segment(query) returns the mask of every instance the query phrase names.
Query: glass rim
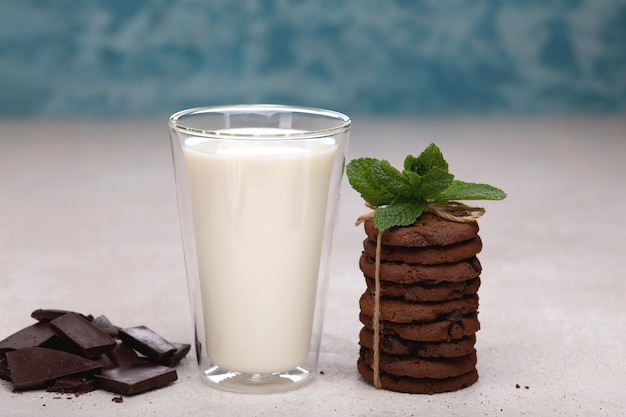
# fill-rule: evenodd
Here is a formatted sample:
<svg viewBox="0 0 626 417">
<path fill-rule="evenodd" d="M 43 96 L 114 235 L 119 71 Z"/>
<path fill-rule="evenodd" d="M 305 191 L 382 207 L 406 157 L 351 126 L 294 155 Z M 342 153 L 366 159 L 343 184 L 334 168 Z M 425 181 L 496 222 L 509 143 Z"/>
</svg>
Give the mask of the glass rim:
<svg viewBox="0 0 626 417">
<path fill-rule="evenodd" d="M 195 107 L 179 111 L 169 117 L 169 126 L 173 129 L 193 135 L 216 138 L 241 139 L 260 139 L 272 140 L 323 137 L 331 136 L 345 132 L 350 129 L 352 121 L 347 115 L 336 111 L 313 107 L 269 104 L 243 104 L 239 105 L 224 105 Z M 185 125 L 181 119 L 187 116 L 198 116 L 206 114 L 229 113 L 241 113 L 258 114 L 271 112 L 282 113 L 288 113 L 318 116 L 339 121 L 338 125 L 323 129 L 296 132 L 276 133 L 256 133 L 226 132 L 209 129 L 202 129 Z"/>
</svg>

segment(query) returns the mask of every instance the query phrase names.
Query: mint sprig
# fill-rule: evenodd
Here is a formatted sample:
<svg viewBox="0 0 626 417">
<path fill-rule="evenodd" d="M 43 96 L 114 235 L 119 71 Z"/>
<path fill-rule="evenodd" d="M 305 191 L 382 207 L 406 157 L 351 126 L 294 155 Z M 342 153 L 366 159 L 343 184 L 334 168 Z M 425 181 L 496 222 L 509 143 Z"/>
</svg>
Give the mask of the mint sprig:
<svg viewBox="0 0 626 417">
<path fill-rule="evenodd" d="M 405 158 L 402 172 L 392 166 L 388 161 L 371 158 L 360 158 L 352 160 L 346 167 L 346 172 L 351 185 L 369 205 L 376 208 L 374 215 L 374 226 L 381 231 L 398 226 L 407 226 L 413 224 L 430 203 L 439 203 L 457 200 L 503 200 L 506 196 L 506 192 L 487 184 L 470 183 L 457 180 L 448 171 L 448 164 L 445 160 L 441 151 L 435 144 L 431 144 L 417 157 L 409 155 Z"/>
</svg>

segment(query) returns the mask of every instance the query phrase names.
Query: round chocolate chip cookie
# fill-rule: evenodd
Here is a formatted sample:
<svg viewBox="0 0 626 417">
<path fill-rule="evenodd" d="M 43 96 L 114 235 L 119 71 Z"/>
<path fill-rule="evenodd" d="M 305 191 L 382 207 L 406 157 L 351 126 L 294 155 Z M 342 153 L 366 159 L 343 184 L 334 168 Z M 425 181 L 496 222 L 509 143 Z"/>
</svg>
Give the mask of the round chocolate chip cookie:
<svg viewBox="0 0 626 417">
<path fill-rule="evenodd" d="M 453 377 L 440 379 L 428 378 L 417 378 L 391 375 L 384 372 L 380 372 L 379 377 L 382 389 L 398 392 L 417 394 L 431 394 L 455 391 L 473 385 L 478 379 L 478 373 L 475 368 L 465 374 Z M 372 368 L 360 357 L 357 361 L 357 367 L 358 371 L 363 378 L 370 383 L 374 385 L 374 374 Z"/>
<path fill-rule="evenodd" d="M 382 240 L 382 245 L 415 247 L 436 246 L 445 246 L 474 238 L 477 234 L 479 230 L 477 222 L 460 223 L 447 220 L 429 213 L 423 213 L 412 226 L 398 227 L 389 229 L 384 232 Z M 364 222 L 364 229 L 369 239 L 376 241 L 378 233 L 378 230 L 374 227 L 373 220 L 368 220 Z"/>
<path fill-rule="evenodd" d="M 427 378 L 442 379 L 461 375 L 471 371 L 475 368 L 477 361 L 476 352 L 473 350 L 470 354 L 456 358 L 428 358 L 405 356 L 398 356 L 381 353 L 379 363 L 380 371 L 397 376 L 407 376 L 415 378 Z M 373 356 L 373 350 L 362 346 L 360 349 L 360 358 L 368 364 L 372 364 Z"/>
<path fill-rule="evenodd" d="M 476 336 L 472 335 L 464 338 L 447 342 L 421 342 L 406 340 L 390 335 L 383 334 L 380 340 L 380 345 L 381 352 L 393 355 L 406 355 L 414 357 L 439 357 L 454 358 L 468 355 L 474 351 L 474 347 L 476 340 Z M 370 349 L 373 349 L 374 332 L 364 326 L 359 333 L 359 344 Z"/>
<path fill-rule="evenodd" d="M 439 302 L 421 303 L 409 302 L 401 300 L 387 299 L 380 300 L 380 316 L 383 321 L 397 323 L 426 322 L 432 322 L 449 315 L 453 313 L 462 315 L 466 315 L 477 312 L 479 303 L 478 294 L 473 294 L 457 299 Z M 361 312 L 373 318 L 375 301 L 373 294 L 367 290 L 361 297 L 359 301 Z"/>
<path fill-rule="evenodd" d="M 400 262 L 416 264 L 424 264 L 428 265 L 457 262 L 471 258 L 477 254 L 482 250 L 482 240 L 477 234 L 474 238 L 464 241 L 445 246 L 410 247 L 382 245 L 380 255 L 382 261 L 389 262 Z M 364 252 L 370 259 L 375 259 L 376 253 L 376 241 L 368 238 L 363 241 Z"/>
<path fill-rule="evenodd" d="M 431 265 L 424 265 L 404 263 L 388 262 L 381 262 L 380 267 L 380 280 L 395 282 L 402 284 L 408 284 L 422 281 L 427 283 L 446 282 L 460 282 L 469 280 L 478 277 L 482 270 L 481 264 L 475 256 L 470 259 L 454 263 Z M 375 277 L 375 261 L 364 254 L 360 258 L 359 265 L 362 272 L 367 276 Z"/>
<path fill-rule="evenodd" d="M 480 328 L 480 324 L 476 313 L 470 314 L 466 316 L 459 316 L 453 313 L 452 315 L 437 321 L 426 323 L 402 323 L 384 322 L 382 328 L 383 334 L 396 336 L 406 340 L 411 340 L 425 342 L 447 342 L 470 336 L 476 333 Z M 359 319 L 368 329 L 373 330 L 373 317 L 360 312 Z"/>
<path fill-rule="evenodd" d="M 434 284 L 426 284 L 422 283 L 412 284 L 399 284 L 387 281 L 380 281 L 381 296 L 384 298 L 404 299 L 405 301 L 416 302 L 441 301 L 460 298 L 472 294 L 476 294 L 480 286 L 481 282 L 479 277 L 467 281 L 457 282 L 445 282 Z M 367 288 L 370 292 L 375 293 L 375 278 L 366 276 L 365 277 Z"/>
</svg>

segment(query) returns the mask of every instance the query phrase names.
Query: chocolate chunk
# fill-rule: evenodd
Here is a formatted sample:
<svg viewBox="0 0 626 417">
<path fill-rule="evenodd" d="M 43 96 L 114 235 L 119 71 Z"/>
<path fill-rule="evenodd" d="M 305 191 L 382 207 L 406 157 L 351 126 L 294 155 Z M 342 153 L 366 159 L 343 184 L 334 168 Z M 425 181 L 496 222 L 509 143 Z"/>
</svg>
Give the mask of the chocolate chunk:
<svg viewBox="0 0 626 417">
<path fill-rule="evenodd" d="M 93 324 L 101 329 L 111 337 L 118 337 L 119 333 L 120 327 L 116 326 L 104 315 L 100 315 L 93 320 Z"/>
<path fill-rule="evenodd" d="M 119 335 L 120 339 L 139 352 L 145 355 L 150 359 L 158 362 L 163 360 L 177 351 L 177 347 L 172 344 L 150 329 L 145 326 L 137 326 L 135 327 L 125 328 L 120 330 Z"/>
<path fill-rule="evenodd" d="M 103 354 L 98 356 L 98 357 L 91 359 L 93 360 L 99 364 L 100 364 L 103 370 L 112 368 L 117 367 L 117 364 L 112 361 L 110 357 L 109 357 L 107 352 L 107 354 Z"/>
<path fill-rule="evenodd" d="M 135 395 L 150 390 L 163 387 L 177 380 L 177 374 L 174 369 L 143 360 L 130 364 L 121 367 L 105 370 L 100 374 L 95 376 L 100 388 L 105 390 L 122 395 Z"/>
<path fill-rule="evenodd" d="M 176 371 L 172 369 L 190 350 L 190 344 L 169 342 L 145 326 L 139 326 L 126 329 L 122 335 L 120 327 L 115 326 L 104 314 L 95 318 L 67 310 L 37 309 L 30 314 L 37 322 L 18 331 L 0 342 L 0 378 L 13 382 L 14 391 L 20 391 L 42 388 L 52 392 L 81 394 L 101 388 L 123 395 L 132 395 L 167 385 L 177 379 Z"/>
<path fill-rule="evenodd" d="M 128 362 L 147 359 L 148 360 L 152 360 L 143 354 L 136 351 L 123 342 L 120 341 L 115 349 L 107 354 L 110 358 L 120 366 Z M 181 360 L 188 354 L 191 348 L 191 345 L 182 343 L 168 342 L 176 347 L 176 351 L 172 354 L 157 362 L 162 365 L 170 367 L 174 367 L 178 365 Z"/>
<path fill-rule="evenodd" d="M 75 313 L 68 313 L 51 321 L 50 326 L 53 332 L 57 334 L 60 338 L 69 343 L 79 350 L 85 356 L 89 358 L 94 358 L 113 349 L 116 344 L 114 339 L 96 326 L 83 317 Z"/>
<path fill-rule="evenodd" d="M 107 353 L 107 355 L 116 367 L 123 366 L 135 363 L 144 360 L 137 355 L 137 354 L 132 348 L 125 344 L 120 340 L 114 349 Z"/>
<path fill-rule="evenodd" d="M 25 390 L 43 387 L 58 378 L 73 375 L 89 375 L 101 370 L 101 366 L 96 362 L 90 360 L 73 354 L 52 349 L 37 347 L 29 347 L 13 351 L 7 352 L 6 357 L 11 379 L 16 390 Z"/>
<path fill-rule="evenodd" d="M 72 313 L 73 312 L 68 310 L 54 309 L 38 309 L 31 312 L 31 317 L 39 321 L 51 321 L 59 317 L 68 313 Z M 85 316 L 79 313 L 74 313 L 80 315 L 90 321 L 94 318 L 90 316 Z"/>
<path fill-rule="evenodd" d="M 93 391 L 97 389 L 97 384 L 94 378 L 90 377 L 64 377 L 56 380 L 54 384 L 45 389 L 49 392 L 51 392 L 82 394 Z"/>
<path fill-rule="evenodd" d="M 44 322 L 40 323 L 35 323 L 16 332 L 6 338 L 0 342 L 0 357 L 4 356 L 4 353 L 10 351 L 27 347 L 40 346 L 48 342 L 55 337 L 54 333 L 52 332 L 48 323 Z"/>
<path fill-rule="evenodd" d="M 191 345 L 189 344 L 176 343 L 170 342 L 173 346 L 174 345 L 177 349 L 172 355 L 167 357 L 159 363 L 169 367 L 173 367 L 177 365 L 188 353 L 190 351 Z"/>
<path fill-rule="evenodd" d="M 59 350 L 83 356 L 82 355 L 82 352 L 77 348 L 73 345 L 54 334 L 54 336 L 46 342 L 39 346 L 42 347 Z"/>
</svg>

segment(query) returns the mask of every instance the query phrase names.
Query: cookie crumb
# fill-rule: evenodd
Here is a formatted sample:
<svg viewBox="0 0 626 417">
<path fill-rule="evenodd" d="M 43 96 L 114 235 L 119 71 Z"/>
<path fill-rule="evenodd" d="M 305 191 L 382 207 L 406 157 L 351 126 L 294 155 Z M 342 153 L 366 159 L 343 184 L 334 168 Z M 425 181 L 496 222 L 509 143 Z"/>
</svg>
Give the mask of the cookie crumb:
<svg viewBox="0 0 626 417">
<path fill-rule="evenodd" d="M 113 397 L 111 401 L 117 403 L 123 403 L 123 397 L 119 396 L 114 396 L 116 397 Z"/>
<path fill-rule="evenodd" d="M 518 384 L 516 384 L 515 387 L 516 388 L 518 389 L 522 387 Z"/>
</svg>

